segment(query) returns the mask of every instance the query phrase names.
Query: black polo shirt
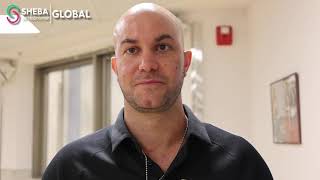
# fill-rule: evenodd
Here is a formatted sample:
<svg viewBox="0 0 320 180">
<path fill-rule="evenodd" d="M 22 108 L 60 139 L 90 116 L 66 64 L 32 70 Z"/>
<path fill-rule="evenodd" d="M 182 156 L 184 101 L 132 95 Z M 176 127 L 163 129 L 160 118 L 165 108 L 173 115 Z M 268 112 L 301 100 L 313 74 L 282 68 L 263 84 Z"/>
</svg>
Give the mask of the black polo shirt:
<svg viewBox="0 0 320 180">
<path fill-rule="evenodd" d="M 229 133 L 209 124 L 200 122 L 194 115 L 188 107 L 184 106 L 185 112 L 188 118 L 189 125 L 186 137 L 186 142 L 180 150 L 165 174 L 164 180 L 266 180 L 273 180 L 272 176 L 265 162 L 255 149 L 247 141 L 240 137 Z M 47 168 L 42 178 L 44 180 L 145 180 L 145 158 L 137 142 L 128 130 L 124 120 L 124 114 L 122 109 L 114 125 L 103 129 L 69 144 L 62 148 L 53 159 Z M 148 180 L 158 180 L 164 173 L 157 164 L 148 157 Z"/>
</svg>

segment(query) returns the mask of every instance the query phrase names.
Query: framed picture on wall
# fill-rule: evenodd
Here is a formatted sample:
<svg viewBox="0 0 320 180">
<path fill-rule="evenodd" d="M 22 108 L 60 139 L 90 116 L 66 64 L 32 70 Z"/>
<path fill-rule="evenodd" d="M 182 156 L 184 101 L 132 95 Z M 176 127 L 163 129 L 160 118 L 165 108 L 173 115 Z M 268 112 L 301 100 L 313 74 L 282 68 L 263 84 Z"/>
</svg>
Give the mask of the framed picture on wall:
<svg viewBox="0 0 320 180">
<path fill-rule="evenodd" d="M 275 82 L 271 83 L 271 105 L 272 111 L 273 133 L 273 143 L 294 144 L 301 144 L 300 114 L 299 91 L 299 87 L 298 74 L 294 73 Z"/>
</svg>

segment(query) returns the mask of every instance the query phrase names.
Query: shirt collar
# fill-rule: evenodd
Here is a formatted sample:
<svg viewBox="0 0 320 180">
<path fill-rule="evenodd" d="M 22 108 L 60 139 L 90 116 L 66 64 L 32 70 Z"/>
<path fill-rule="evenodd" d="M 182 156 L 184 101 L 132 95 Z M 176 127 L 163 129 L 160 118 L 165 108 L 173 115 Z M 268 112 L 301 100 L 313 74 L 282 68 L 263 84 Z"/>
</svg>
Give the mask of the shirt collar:
<svg viewBox="0 0 320 180">
<path fill-rule="evenodd" d="M 189 137 L 191 135 L 195 136 L 200 140 L 210 145 L 212 144 L 209 136 L 206 129 L 205 125 L 196 117 L 188 106 L 184 105 L 183 105 L 185 113 L 188 118 L 188 122 L 189 124 L 188 128 L 187 137 Z"/>
<path fill-rule="evenodd" d="M 135 138 L 132 135 L 129 131 L 125 123 L 124 118 L 124 109 L 122 108 L 118 115 L 117 119 L 115 123 L 112 128 L 111 134 L 112 152 L 120 145 L 122 141 L 128 138 L 129 138 L 137 145 Z M 183 105 L 185 113 L 188 118 L 188 126 L 187 137 L 192 136 L 190 135 L 196 136 L 199 140 L 203 141 L 208 144 L 212 144 L 204 124 L 198 119 L 186 105 Z"/>
<path fill-rule="evenodd" d="M 131 138 L 132 136 L 127 127 L 124 120 L 124 108 L 122 108 L 118 115 L 117 119 L 115 123 L 112 128 L 111 132 L 111 136 L 112 152 L 113 152 L 124 139 Z"/>
</svg>

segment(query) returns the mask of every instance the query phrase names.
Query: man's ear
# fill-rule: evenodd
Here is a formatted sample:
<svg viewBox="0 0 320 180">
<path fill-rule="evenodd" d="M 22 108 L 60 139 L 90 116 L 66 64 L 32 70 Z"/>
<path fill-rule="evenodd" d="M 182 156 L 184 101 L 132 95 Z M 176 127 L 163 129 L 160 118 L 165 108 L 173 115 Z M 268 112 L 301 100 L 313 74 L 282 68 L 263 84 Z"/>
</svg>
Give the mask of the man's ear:
<svg viewBox="0 0 320 180">
<path fill-rule="evenodd" d="M 191 64 L 192 57 L 192 53 L 189 49 L 188 51 L 185 51 L 184 54 L 184 76 L 186 76 L 188 70 Z"/>
<path fill-rule="evenodd" d="M 112 68 L 115 74 L 118 75 L 117 68 L 117 58 L 113 56 L 114 57 L 111 57 Z"/>
</svg>

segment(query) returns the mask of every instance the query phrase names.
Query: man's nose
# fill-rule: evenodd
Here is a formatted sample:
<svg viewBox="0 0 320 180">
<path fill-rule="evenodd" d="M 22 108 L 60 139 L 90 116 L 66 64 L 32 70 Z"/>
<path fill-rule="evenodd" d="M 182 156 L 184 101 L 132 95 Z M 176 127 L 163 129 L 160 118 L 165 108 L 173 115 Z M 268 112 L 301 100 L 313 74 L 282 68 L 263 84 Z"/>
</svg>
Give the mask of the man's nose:
<svg viewBox="0 0 320 180">
<path fill-rule="evenodd" d="M 159 65 L 158 62 L 156 55 L 152 52 L 150 51 L 146 51 L 142 53 L 141 59 L 139 67 L 139 71 L 143 71 L 148 72 L 158 70 Z"/>
</svg>

